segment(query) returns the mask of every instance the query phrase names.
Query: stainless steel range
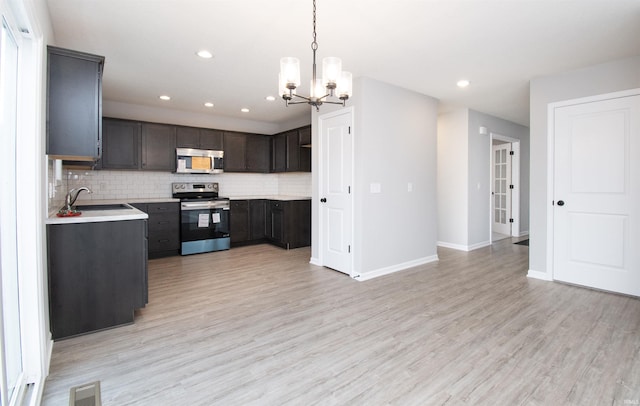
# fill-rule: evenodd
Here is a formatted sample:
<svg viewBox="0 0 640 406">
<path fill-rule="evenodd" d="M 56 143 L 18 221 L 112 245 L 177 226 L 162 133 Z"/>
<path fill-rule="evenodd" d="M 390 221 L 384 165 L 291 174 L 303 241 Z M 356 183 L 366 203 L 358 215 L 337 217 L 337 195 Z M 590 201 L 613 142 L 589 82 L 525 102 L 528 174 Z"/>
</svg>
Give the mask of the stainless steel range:
<svg viewBox="0 0 640 406">
<path fill-rule="evenodd" d="M 230 248 L 230 199 L 218 196 L 219 187 L 218 183 L 212 182 L 191 183 L 181 182 L 172 184 L 172 196 L 181 200 L 180 218 L 181 226 L 180 232 L 181 246 L 181 255 L 186 255 L 198 253 L 226 250 Z"/>
</svg>

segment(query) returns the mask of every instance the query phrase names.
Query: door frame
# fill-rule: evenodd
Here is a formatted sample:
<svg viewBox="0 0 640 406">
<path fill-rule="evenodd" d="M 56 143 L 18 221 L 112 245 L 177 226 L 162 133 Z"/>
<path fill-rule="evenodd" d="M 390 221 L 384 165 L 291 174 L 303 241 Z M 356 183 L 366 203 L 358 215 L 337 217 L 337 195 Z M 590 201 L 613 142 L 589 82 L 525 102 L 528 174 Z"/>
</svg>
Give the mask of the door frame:
<svg viewBox="0 0 640 406">
<path fill-rule="evenodd" d="M 318 116 L 317 120 L 318 128 L 317 136 L 318 140 L 318 196 L 324 196 L 323 183 L 323 171 L 325 167 L 324 156 L 324 150 L 322 142 L 325 121 L 344 114 L 349 114 L 351 119 L 351 178 L 352 182 L 351 189 L 351 222 L 350 226 L 351 230 L 351 254 L 349 262 L 349 270 L 348 275 L 353 278 L 356 273 L 354 271 L 354 253 L 357 248 L 357 239 L 354 228 L 355 221 L 354 216 L 355 188 L 353 184 L 355 181 L 354 159 L 355 151 L 355 137 L 356 133 L 354 115 L 354 107 L 350 106 L 331 112 L 326 113 Z M 320 266 L 324 266 L 324 211 L 322 205 L 318 205 L 318 261 Z"/>
<path fill-rule="evenodd" d="M 494 168 L 493 161 L 493 139 L 502 141 L 506 143 L 511 143 L 514 153 L 511 164 L 511 182 L 514 186 L 511 196 L 511 216 L 514 220 L 511 226 L 511 236 L 520 236 L 520 192 L 521 188 L 520 169 L 520 144 L 521 140 L 516 138 L 502 135 L 498 133 L 491 132 L 489 140 L 489 163 L 490 167 L 489 176 L 489 180 L 490 190 L 493 190 L 493 172 Z M 493 201 L 494 195 L 489 193 L 489 216 L 488 220 L 489 226 L 489 239 L 490 245 L 493 241 Z"/>
<path fill-rule="evenodd" d="M 555 160 L 555 109 L 569 106 L 589 103 L 618 98 L 640 95 L 640 88 L 636 88 L 627 90 L 602 94 L 567 100 L 549 103 L 547 107 L 547 202 L 552 206 L 548 206 L 546 212 L 547 227 L 546 234 L 547 239 L 546 254 L 546 260 L 547 270 L 545 279 L 550 280 L 554 280 L 554 233 L 555 221 L 552 201 L 553 202 L 555 186 L 555 168 L 554 164 Z"/>
</svg>

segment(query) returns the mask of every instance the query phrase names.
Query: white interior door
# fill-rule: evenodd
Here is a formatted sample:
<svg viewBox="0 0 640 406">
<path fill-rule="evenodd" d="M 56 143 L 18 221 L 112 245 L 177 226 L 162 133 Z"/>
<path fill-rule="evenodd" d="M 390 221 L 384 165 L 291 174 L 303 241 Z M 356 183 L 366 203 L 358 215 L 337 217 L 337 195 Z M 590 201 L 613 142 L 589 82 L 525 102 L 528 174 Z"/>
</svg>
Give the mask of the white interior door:
<svg viewBox="0 0 640 406">
<path fill-rule="evenodd" d="M 493 209 L 492 217 L 493 217 L 492 231 L 500 234 L 511 235 L 511 200 L 512 190 L 510 189 L 511 181 L 511 158 L 510 154 L 511 148 L 511 143 L 502 143 L 504 144 L 493 145 L 493 152 L 492 156 L 493 164 L 493 197 L 492 201 Z"/>
<path fill-rule="evenodd" d="M 640 215 L 640 96 L 637 95 L 555 108 L 554 126 L 554 247 L 553 277 L 557 280 L 611 291 L 640 296 Z"/>
<path fill-rule="evenodd" d="M 352 234 L 352 196 L 351 192 L 352 178 L 352 136 L 351 132 L 352 114 L 349 109 L 338 114 L 328 114 L 326 118 L 320 117 L 320 167 L 321 201 L 319 206 L 321 219 L 322 265 L 350 275 L 352 268 L 351 254 Z"/>
</svg>

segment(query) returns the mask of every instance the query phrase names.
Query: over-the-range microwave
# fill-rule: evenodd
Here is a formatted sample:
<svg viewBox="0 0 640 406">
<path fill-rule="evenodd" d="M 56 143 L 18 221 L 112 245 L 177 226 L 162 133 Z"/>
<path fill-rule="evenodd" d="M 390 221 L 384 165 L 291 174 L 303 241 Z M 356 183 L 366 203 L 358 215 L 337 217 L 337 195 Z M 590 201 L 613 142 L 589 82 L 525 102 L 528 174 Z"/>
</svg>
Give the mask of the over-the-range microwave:
<svg viewBox="0 0 640 406">
<path fill-rule="evenodd" d="M 207 150 L 187 148 L 176 148 L 176 173 L 214 174 L 223 172 L 223 160 L 224 152 L 215 150 Z"/>
</svg>

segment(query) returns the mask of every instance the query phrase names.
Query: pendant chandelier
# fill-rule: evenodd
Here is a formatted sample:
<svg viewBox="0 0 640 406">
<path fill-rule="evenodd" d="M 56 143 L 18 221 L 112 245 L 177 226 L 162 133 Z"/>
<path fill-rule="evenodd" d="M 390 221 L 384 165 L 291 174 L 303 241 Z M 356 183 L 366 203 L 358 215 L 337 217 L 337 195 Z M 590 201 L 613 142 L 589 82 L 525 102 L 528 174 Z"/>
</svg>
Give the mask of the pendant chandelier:
<svg viewBox="0 0 640 406">
<path fill-rule="evenodd" d="M 279 91 L 287 106 L 290 104 L 308 104 L 315 107 L 317 111 L 323 103 L 345 105 L 347 99 L 351 96 L 352 90 L 352 75 L 350 72 L 342 71 L 342 63 L 340 58 L 332 57 L 324 57 L 322 63 L 323 67 L 322 78 L 317 78 L 316 61 L 316 52 L 318 48 L 318 44 L 316 38 L 316 0 L 313 0 L 313 40 L 311 47 L 313 54 L 313 66 L 310 93 L 308 97 L 297 94 L 295 91 L 300 85 L 300 59 L 293 57 L 285 57 L 280 59 Z M 340 101 L 332 101 L 327 98 L 338 98 Z M 301 99 L 300 101 L 291 101 L 295 97 Z"/>
</svg>

